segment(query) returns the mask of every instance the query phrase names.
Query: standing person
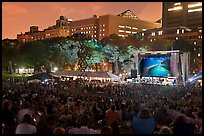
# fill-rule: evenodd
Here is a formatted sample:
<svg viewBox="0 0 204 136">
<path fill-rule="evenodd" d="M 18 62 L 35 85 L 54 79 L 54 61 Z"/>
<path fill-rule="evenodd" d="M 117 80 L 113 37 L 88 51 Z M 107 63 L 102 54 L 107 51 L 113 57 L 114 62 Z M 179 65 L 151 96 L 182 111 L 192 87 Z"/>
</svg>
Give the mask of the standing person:
<svg viewBox="0 0 204 136">
<path fill-rule="evenodd" d="M 118 111 L 116 109 L 115 105 L 111 105 L 111 109 L 107 110 L 106 113 L 106 124 L 107 126 L 111 126 L 112 122 L 115 121 L 120 122 L 121 118 L 120 120 L 120 115 Z"/>
<path fill-rule="evenodd" d="M 154 121 L 154 117 L 152 117 L 150 110 L 146 108 L 145 108 L 141 110 L 140 110 L 137 116 L 134 116 L 132 121 L 131 124 L 132 130 L 132 134 L 153 134 L 156 124 L 155 119 Z"/>
<path fill-rule="evenodd" d="M 15 132 L 15 118 L 13 112 L 11 110 L 11 105 L 9 101 L 7 100 L 5 100 L 2 105 L 2 113 L 1 118 L 2 116 L 2 122 L 4 125 L 4 131 L 5 135 L 7 132 L 8 134 L 11 133 L 11 134 Z"/>
<path fill-rule="evenodd" d="M 36 129 L 35 126 L 32 125 L 32 119 L 31 115 L 27 114 L 25 114 L 23 118 L 22 124 L 21 122 L 18 126 L 17 125 L 16 132 L 14 133 L 19 134 L 32 134 L 36 133 Z"/>
</svg>

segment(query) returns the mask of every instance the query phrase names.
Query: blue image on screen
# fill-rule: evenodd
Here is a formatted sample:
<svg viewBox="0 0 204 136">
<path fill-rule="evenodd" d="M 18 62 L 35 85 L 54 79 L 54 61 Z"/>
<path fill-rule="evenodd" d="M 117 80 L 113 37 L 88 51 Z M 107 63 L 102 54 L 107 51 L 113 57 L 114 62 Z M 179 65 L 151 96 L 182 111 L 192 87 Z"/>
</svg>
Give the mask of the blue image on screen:
<svg viewBox="0 0 204 136">
<path fill-rule="evenodd" d="M 147 58 L 144 58 L 143 61 L 143 75 L 146 76 L 150 76 L 163 77 L 168 75 L 169 73 L 170 75 L 170 58 L 168 57 L 151 57 Z"/>
</svg>

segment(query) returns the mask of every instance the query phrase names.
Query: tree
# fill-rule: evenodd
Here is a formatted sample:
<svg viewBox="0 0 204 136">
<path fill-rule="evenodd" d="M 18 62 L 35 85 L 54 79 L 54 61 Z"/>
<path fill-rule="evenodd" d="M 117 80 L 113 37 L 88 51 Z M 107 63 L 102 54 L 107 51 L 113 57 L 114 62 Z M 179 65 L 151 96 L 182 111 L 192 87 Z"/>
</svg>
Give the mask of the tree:
<svg viewBox="0 0 204 136">
<path fill-rule="evenodd" d="M 57 45 L 59 46 L 56 46 L 60 49 L 60 53 L 58 53 L 64 55 L 62 56 L 61 57 L 65 56 L 64 57 L 64 59 L 71 67 L 71 69 L 73 69 L 75 65 L 78 61 L 79 58 L 78 53 L 80 51 L 81 45 L 80 46 L 79 42 L 75 42 L 70 40 L 63 43 Z"/>
<path fill-rule="evenodd" d="M 10 65 L 9 62 L 11 61 L 14 66 L 13 65 L 13 69 L 15 69 L 14 64 L 16 64 L 18 62 L 19 56 L 19 46 L 18 46 L 19 44 L 17 40 L 6 39 L 2 41 L 2 71 L 5 72 L 9 70 L 8 67 L 9 69 Z"/>
<path fill-rule="evenodd" d="M 106 56 L 103 54 L 105 53 L 95 50 L 91 52 L 90 51 L 86 59 L 87 64 L 88 68 L 93 68 L 91 67 L 95 66 L 97 72 L 98 70 L 98 64 L 102 63 L 103 62 L 104 62 Z"/>
</svg>

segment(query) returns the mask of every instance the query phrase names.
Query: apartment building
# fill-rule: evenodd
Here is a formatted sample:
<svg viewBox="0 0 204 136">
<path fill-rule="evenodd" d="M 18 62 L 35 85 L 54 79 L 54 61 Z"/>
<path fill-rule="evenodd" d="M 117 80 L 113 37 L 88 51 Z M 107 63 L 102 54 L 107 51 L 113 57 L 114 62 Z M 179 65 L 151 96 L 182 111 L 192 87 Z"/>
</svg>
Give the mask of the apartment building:
<svg viewBox="0 0 204 136">
<path fill-rule="evenodd" d="M 22 34 L 17 34 L 17 38 L 19 42 L 29 42 L 37 40 L 41 40 L 53 38 L 58 37 L 65 37 L 69 35 L 69 25 L 72 20 L 68 19 L 63 16 L 59 16 L 61 17 L 57 20 L 56 19 L 56 24 L 47 28 L 47 29 L 42 30 L 44 31 L 39 31 L 38 26 L 32 26 L 30 27 L 30 31 L 26 32 L 24 34 L 20 33 Z"/>
</svg>

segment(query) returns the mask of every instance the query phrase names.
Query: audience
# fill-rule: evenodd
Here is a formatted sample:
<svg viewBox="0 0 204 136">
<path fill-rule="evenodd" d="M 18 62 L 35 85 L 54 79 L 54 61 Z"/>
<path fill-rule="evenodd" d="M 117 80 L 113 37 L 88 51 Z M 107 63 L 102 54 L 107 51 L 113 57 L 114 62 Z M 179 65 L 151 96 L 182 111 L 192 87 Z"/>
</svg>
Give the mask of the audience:
<svg viewBox="0 0 204 136">
<path fill-rule="evenodd" d="M 28 84 L 24 81 L 20 84 L 12 83 L 8 81 L 3 81 L 3 85 L 2 122 L 2 133 L 6 134 L 25 133 L 48 134 L 81 134 L 85 133 L 88 134 L 93 133 L 100 134 L 123 134 L 122 130 L 131 130 L 127 133 L 136 134 L 152 134 L 156 133 L 183 134 L 187 133 L 190 134 L 202 133 L 202 87 L 176 86 L 163 86 L 140 84 L 114 84 L 110 82 L 90 81 L 73 81 L 59 82 L 56 84 Z M 31 130 L 25 130 L 26 127 L 31 128 Z M 167 129 L 168 127 L 172 129 Z"/>
<path fill-rule="evenodd" d="M 88 128 L 88 126 L 90 122 L 90 117 L 87 115 L 85 114 L 80 117 L 80 122 L 79 120 L 81 127 L 79 128 L 74 128 L 70 129 L 68 133 L 71 134 L 98 134 L 100 133 L 95 130 L 90 128 Z"/>
<path fill-rule="evenodd" d="M 36 128 L 33 124 L 32 126 L 33 118 L 32 119 L 31 115 L 27 114 L 25 114 L 23 118 L 23 121 L 17 126 L 16 131 L 15 133 L 18 134 L 35 134 L 36 132 Z"/>
</svg>

